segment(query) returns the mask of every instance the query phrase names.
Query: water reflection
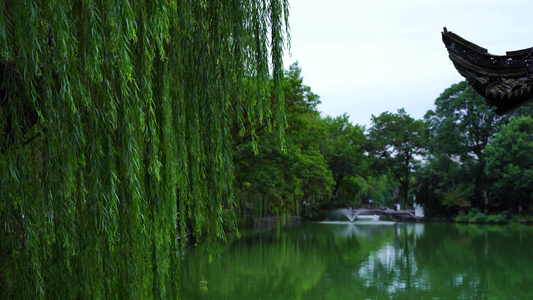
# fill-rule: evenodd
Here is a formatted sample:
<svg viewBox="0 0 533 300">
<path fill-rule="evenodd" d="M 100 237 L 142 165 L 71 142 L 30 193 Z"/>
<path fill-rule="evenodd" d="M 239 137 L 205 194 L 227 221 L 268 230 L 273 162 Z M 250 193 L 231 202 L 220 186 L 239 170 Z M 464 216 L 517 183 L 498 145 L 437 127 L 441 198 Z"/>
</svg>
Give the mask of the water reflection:
<svg viewBox="0 0 533 300">
<path fill-rule="evenodd" d="M 320 222 L 321 224 L 330 225 L 326 227 L 335 235 L 339 237 L 345 238 L 364 237 L 368 237 L 372 238 L 372 234 L 381 234 L 388 227 L 396 224 L 396 222 L 384 221 L 356 221 L 352 223 L 343 221 L 326 221 L 324 222 Z"/>
<path fill-rule="evenodd" d="M 192 249 L 182 262 L 182 290 L 184 299 L 392 299 L 432 298 L 451 299 L 491 298 L 528 299 L 533 290 L 531 272 L 533 253 L 533 233 L 530 227 L 512 228 L 508 226 L 475 226 L 471 225 L 376 222 L 331 222 L 327 223 L 305 223 L 298 227 L 258 233 L 243 234 L 242 238 L 221 246 L 220 259 L 207 264 L 208 250 L 202 247 Z M 208 289 L 201 289 L 204 284 Z"/>
</svg>

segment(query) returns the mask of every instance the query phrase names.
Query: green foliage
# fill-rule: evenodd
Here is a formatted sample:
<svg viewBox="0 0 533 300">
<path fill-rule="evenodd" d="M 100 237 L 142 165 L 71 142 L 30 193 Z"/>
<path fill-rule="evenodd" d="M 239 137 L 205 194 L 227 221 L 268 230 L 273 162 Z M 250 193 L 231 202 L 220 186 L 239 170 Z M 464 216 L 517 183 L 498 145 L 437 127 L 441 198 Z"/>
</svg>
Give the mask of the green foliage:
<svg viewBox="0 0 533 300">
<path fill-rule="evenodd" d="M 286 129 L 284 148 L 280 148 L 278 134 L 262 130 L 255 133 L 262 134 L 260 143 L 254 144 L 253 140 L 246 135 L 235 138 L 238 150 L 234 156 L 236 175 L 236 186 L 239 192 L 237 198 L 241 217 L 251 214 L 259 217 L 271 214 L 280 215 L 314 214 L 318 208 L 317 204 L 330 196 L 333 183 L 330 171 L 327 167 L 326 161 L 319 150 L 321 142 L 327 134 L 326 128 L 316 109 L 316 105 L 320 102 L 318 96 L 311 92 L 310 88 L 304 85 L 300 70 L 296 62 L 286 71 L 283 78 L 283 92 L 285 97 L 288 128 Z"/>
<path fill-rule="evenodd" d="M 487 221 L 487 215 L 484 214 L 480 212 L 475 212 L 471 217 L 469 212 L 469 222 L 472 223 L 486 223 Z"/>
<path fill-rule="evenodd" d="M 456 214 L 456 211 L 445 205 L 443 196 L 447 191 L 449 187 L 454 185 L 454 182 L 459 181 L 467 180 L 467 178 L 463 178 L 462 165 L 444 156 L 430 156 L 420 169 L 417 170 L 413 184 L 413 191 L 416 196 L 416 201 L 423 206 L 425 216 L 432 217 L 442 215 L 451 215 Z"/>
<path fill-rule="evenodd" d="M 368 203 L 368 199 L 372 199 L 374 205 L 383 205 L 387 207 L 392 208 L 394 204 L 394 194 L 395 180 L 391 177 L 389 173 L 375 176 L 368 176 L 367 178 L 357 177 L 357 184 L 360 188 L 356 196 L 356 200 L 359 200 L 360 203 Z"/>
<path fill-rule="evenodd" d="M 281 78 L 281 62 L 288 16 L 287 0 L 214 2 L 210 1 L 100 1 L 2 1 L 0 8 L 0 238 L 0 297 L 69 299 L 76 298 L 177 298 L 179 271 L 177 233 L 184 238 L 189 230 L 197 240 L 206 236 L 210 240 L 224 237 L 221 203 L 233 204 L 231 116 L 236 116 L 240 127 L 256 128 L 260 123 L 246 120 L 267 120 L 283 129 L 285 118 Z M 273 88 L 270 87 L 269 64 L 273 66 Z"/>
<path fill-rule="evenodd" d="M 469 184 L 459 183 L 448 188 L 443 194 L 443 204 L 449 207 L 456 206 L 461 208 L 464 207 L 471 207 L 470 199 L 473 195 L 475 186 L 474 184 Z"/>
<path fill-rule="evenodd" d="M 376 159 L 374 167 L 381 170 L 388 170 L 394 177 L 400 186 L 401 193 L 401 197 L 405 202 L 411 185 L 411 175 L 415 167 L 418 156 L 424 154 L 426 149 L 422 139 L 423 121 L 411 118 L 403 109 L 399 109 L 396 114 L 385 112 L 376 117 L 372 115 L 372 125 L 368 133 L 370 141 L 370 151 Z"/>
<path fill-rule="evenodd" d="M 503 126 L 494 139 L 485 149 L 487 158 L 487 162 L 485 170 L 488 176 L 495 181 L 494 186 L 498 193 L 512 199 L 515 208 L 524 204 L 530 205 L 533 191 L 533 150 L 533 118 L 530 116 L 513 118 L 507 126 Z"/>
<path fill-rule="evenodd" d="M 424 117 L 426 126 L 425 134 L 427 139 L 429 154 L 437 156 L 445 156 L 453 158 L 460 162 L 462 171 L 469 174 L 465 177 L 475 178 L 475 185 L 474 194 L 471 198 L 473 206 L 485 206 L 483 194 L 489 192 L 492 186 L 491 180 L 485 175 L 486 155 L 485 148 L 491 141 L 502 126 L 508 123 L 511 117 L 531 113 L 532 105 L 527 105 L 503 116 L 497 115 L 486 103 L 485 99 L 478 94 L 474 90 L 465 80 L 445 90 L 435 101 L 436 109 L 428 111 Z M 493 198 L 492 205 L 498 205 Z"/>
<path fill-rule="evenodd" d="M 364 131 L 364 127 L 357 124 L 354 125 L 349 122 L 349 117 L 345 114 L 334 118 L 328 116 L 324 120 L 328 130 L 328 137 L 323 142 L 321 146 L 324 155 L 332 172 L 335 183 L 333 187 L 333 198 L 339 200 L 353 200 L 359 188 L 355 179 L 358 176 L 364 176 L 368 169 L 368 159 L 365 152 L 367 141 Z"/>
<path fill-rule="evenodd" d="M 424 135 L 428 149 L 429 156 L 422 168 L 416 175 L 415 186 L 417 201 L 423 204 L 426 215 L 445 214 L 455 214 L 459 210 L 470 206 L 477 207 L 507 209 L 506 200 L 494 194 L 493 178 L 486 175 L 487 152 L 486 147 L 493 139 L 502 126 L 508 123 L 511 117 L 531 113 L 532 105 L 527 105 L 512 112 L 505 116 L 498 116 L 487 106 L 485 100 L 475 92 L 467 82 L 463 81 L 448 88 L 435 100 L 436 109 L 428 111 L 424 118 L 425 124 Z"/>
<path fill-rule="evenodd" d="M 482 198 L 482 191 L 487 189 L 489 184 L 483 171 L 485 164 L 485 155 L 483 150 L 501 126 L 507 122 L 508 117 L 495 114 L 492 109 L 487 106 L 485 101 L 465 80 L 445 90 L 435 101 L 436 110 L 426 112 L 425 119 L 427 129 L 429 150 L 431 154 L 453 157 L 461 162 L 463 172 L 468 172 L 470 178 L 475 178 L 475 190 L 472 201 L 475 206 L 480 205 Z"/>
<path fill-rule="evenodd" d="M 467 214 L 463 215 L 457 215 L 454 222 L 461 223 L 470 223 L 491 224 L 499 224 L 508 223 L 509 221 L 505 216 L 499 215 L 487 215 L 476 210 L 472 209 Z"/>
<path fill-rule="evenodd" d="M 460 156 L 462 161 L 466 162 L 473 159 L 479 163 L 484 161 L 483 149 L 498 130 L 501 125 L 508 121 L 508 117 L 502 117 L 495 114 L 486 104 L 485 100 L 478 94 L 474 90 L 465 80 L 445 90 L 435 101 L 436 110 L 426 112 L 425 119 L 430 139 L 430 153 L 436 153 Z"/>
<path fill-rule="evenodd" d="M 499 215 L 488 215 L 487 218 L 487 222 L 490 223 L 508 223 L 509 221 L 506 217 Z"/>
</svg>

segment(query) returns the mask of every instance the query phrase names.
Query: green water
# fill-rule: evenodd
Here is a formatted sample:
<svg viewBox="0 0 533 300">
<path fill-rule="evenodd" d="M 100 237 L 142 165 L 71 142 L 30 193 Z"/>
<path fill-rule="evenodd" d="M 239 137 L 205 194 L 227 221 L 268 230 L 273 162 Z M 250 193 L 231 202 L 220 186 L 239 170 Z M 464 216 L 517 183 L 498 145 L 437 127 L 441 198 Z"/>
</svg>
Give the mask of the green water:
<svg viewBox="0 0 533 300">
<path fill-rule="evenodd" d="M 348 299 L 533 299 L 533 226 L 512 226 L 367 222 L 356 223 L 338 222 L 334 223 L 306 223 L 288 228 L 257 232 L 245 232 L 240 239 L 234 239 L 220 246 L 220 259 L 215 258 L 211 264 L 207 263 L 208 250 L 203 247 L 191 248 L 182 261 L 181 291 L 183 299 Z"/>
</svg>

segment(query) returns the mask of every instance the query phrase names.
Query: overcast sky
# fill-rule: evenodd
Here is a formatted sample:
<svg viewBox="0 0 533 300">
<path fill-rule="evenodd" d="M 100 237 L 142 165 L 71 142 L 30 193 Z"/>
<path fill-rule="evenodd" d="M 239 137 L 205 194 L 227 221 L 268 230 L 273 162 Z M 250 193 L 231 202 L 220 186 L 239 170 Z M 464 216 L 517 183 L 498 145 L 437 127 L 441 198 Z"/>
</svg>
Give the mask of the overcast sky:
<svg viewBox="0 0 533 300">
<path fill-rule="evenodd" d="M 365 1 L 349 0 L 289 0 L 290 5 L 291 47 L 291 56 L 286 55 L 285 62 L 286 68 L 295 61 L 299 62 L 305 84 L 311 87 L 312 91 L 320 96 L 322 103 L 319 108 L 323 115 L 337 116 L 346 112 L 350 117 L 351 122 L 369 127 L 372 114 L 377 116 L 385 111 L 395 112 L 402 107 L 414 118 L 421 119 L 427 110 L 434 109 L 434 100 L 447 88 L 463 79 L 455 69 L 449 58 L 441 38 L 443 27 L 478 45 L 488 49 L 489 53 L 503 55 L 507 51 L 533 47 L 533 1 L 519 0 L 483 0 L 369 0 Z"/>
</svg>

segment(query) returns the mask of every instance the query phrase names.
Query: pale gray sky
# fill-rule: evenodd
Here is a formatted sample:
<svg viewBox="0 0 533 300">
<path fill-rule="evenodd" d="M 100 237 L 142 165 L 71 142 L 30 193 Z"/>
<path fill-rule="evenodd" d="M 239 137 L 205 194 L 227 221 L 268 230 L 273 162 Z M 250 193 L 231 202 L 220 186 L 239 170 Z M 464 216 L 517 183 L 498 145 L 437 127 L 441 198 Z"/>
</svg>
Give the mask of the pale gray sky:
<svg viewBox="0 0 533 300">
<path fill-rule="evenodd" d="M 337 116 L 347 112 L 352 123 L 369 126 L 371 115 L 378 115 L 385 111 L 395 112 L 402 107 L 413 117 L 419 119 L 430 109 L 434 108 L 434 100 L 449 86 L 462 80 L 449 59 L 441 37 L 443 27 L 487 49 L 493 54 L 503 54 L 507 51 L 533 47 L 533 1 L 521 0 L 369 0 L 365 1 L 351 0 L 289 0 L 291 35 L 292 39 L 291 56 L 286 55 L 285 62 L 286 67 L 297 60 L 301 68 L 305 84 L 311 87 L 312 91 L 320 96 L 322 103 L 318 108 L 324 115 Z"/>
</svg>

